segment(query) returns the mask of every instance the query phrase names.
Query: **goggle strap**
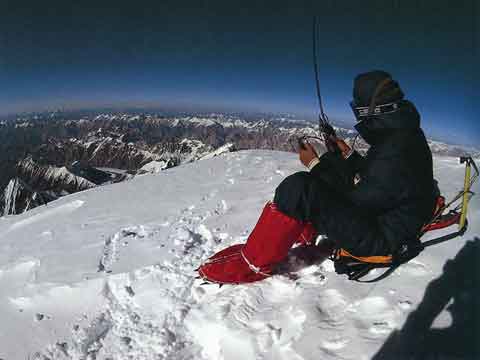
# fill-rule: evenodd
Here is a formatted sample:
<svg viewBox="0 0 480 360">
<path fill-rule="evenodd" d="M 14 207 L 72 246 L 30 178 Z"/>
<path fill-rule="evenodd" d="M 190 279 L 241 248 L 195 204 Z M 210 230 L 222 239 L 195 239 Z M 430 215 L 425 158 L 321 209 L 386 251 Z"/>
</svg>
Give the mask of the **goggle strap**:
<svg viewBox="0 0 480 360">
<path fill-rule="evenodd" d="M 366 106 L 367 107 L 355 107 L 352 103 L 352 109 L 357 117 L 360 117 L 373 116 L 385 114 L 392 113 L 398 110 L 400 106 L 398 102 L 392 102 L 394 103 L 390 103 L 378 105 L 374 107 L 372 111 L 370 111 L 370 107 Z"/>
</svg>

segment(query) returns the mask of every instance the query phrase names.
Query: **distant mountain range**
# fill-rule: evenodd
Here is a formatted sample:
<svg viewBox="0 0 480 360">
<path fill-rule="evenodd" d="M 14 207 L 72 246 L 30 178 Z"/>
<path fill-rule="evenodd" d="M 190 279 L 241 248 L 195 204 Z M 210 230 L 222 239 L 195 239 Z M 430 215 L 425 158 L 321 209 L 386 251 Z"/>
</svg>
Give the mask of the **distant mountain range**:
<svg viewBox="0 0 480 360">
<path fill-rule="evenodd" d="M 110 113 L 66 114 L 60 112 L 23 117 L 0 122 L 0 215 L 17 214 L 65 195 L 108 183 L 123 181 L 145 172 L 155 172 L 178 165 L 214 156 L 221 153 L 243 149 L 268 149 L 286 151 L 296 151 L 298 137 L 305 135 L 317 135 L 317 126 L 315 122 L 276 116 L 248 116 L 225 114 L 196 115 L 192 114 L 164 115 L 129 113 L 116 114 Z M 445 156 L 457 156 L 468 154 L 478 157 L 480 153 L 478 149 L 470 148 L 428 140 L 433 154 Z M 353 143 L 356 132 L 350 129 L 337 127 L 336 132 L 348 142 Z M 364 151 L 369 147 L 360 138 L 354 143 L 357 150 Z M 316 145 L 319 151 L 325 150 L 321 142 Z"/>
</svg>

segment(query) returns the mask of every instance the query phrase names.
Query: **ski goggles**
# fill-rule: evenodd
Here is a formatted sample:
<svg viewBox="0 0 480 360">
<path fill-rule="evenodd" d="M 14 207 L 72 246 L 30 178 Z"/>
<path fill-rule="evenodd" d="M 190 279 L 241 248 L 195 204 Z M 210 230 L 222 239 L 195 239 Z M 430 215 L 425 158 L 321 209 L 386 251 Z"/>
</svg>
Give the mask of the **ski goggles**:
<svg viewBox="0 0 480 360">
<path fill-rule="evenodd" d="M 350 105 L 353 112 L 357 119 L 363 117 L 372 116 L 376 116 L 384 114 L 392 113 L 398 110 L 400 106 L 398 102 L 383 104 L 375 106 L 371 112 L 369 106 L 356 106 L 355 102 L 351 100 Z"/>
</svg>

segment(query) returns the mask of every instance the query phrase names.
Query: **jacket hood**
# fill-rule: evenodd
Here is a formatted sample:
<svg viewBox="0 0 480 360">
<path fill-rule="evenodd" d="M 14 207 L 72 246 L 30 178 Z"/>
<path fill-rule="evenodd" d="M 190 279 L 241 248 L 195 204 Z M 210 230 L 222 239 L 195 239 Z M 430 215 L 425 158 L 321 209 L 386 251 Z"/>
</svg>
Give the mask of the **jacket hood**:
<svg viewBox="0 0 480 360">
<path fill-rule="evenodd" d="M 380 143 L 391 134 L 401 130 L 411 130 L 420 128 L 420 116 L 414 105 L 410 101 L 404 100 L 399 103 L 399 109 L 395 112 L 371 116 L 366 117 L 355 125 L 355 128 L 363 139 L 371 146 Z"/>
</svg>

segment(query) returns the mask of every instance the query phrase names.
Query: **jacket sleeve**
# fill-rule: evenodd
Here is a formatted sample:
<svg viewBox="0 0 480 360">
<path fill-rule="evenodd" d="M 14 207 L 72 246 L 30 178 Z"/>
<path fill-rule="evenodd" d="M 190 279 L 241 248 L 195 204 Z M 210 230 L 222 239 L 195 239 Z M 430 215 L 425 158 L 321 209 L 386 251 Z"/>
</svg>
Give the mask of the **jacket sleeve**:
<svg viewBox="0 0 480 360">
<path fill-rule="evenodd" d="M 354 152 L 345 160 L 347 163 L 348 168 L 355 174 L 356 173 L 362 168 L 365 162 L 365 158 L 356 151 L 352 151 Z"/>
<path fill-rule="evenodd" d="M 320 158 L 319 163 L 312 168 L 310 172 L 315 178 L 326 183 L 332 188 L 342 192 L 351 190 L 353 186 L 353 178 L 356 171 L 349 166 L 355 161 L 355 159 L 349 160 L 352 158 L 344 159 L 340 153 L 326 152 Z"/>
<path fill-rule="evenodd" d="M 369 165 L 368 171 L 362 172 L 362 176 L 352 190 L 347 193 L 347 198 L 356 205 L 365 209 L 370 209 L 374 211 L 384 211 L 396 206 L 402 194 L 400 189 L 405 188 L 403 184 L 403 177 L 398 168 L 396 162 L 391 159 L 377 159 L 374 163 Z"/>
</svg>

